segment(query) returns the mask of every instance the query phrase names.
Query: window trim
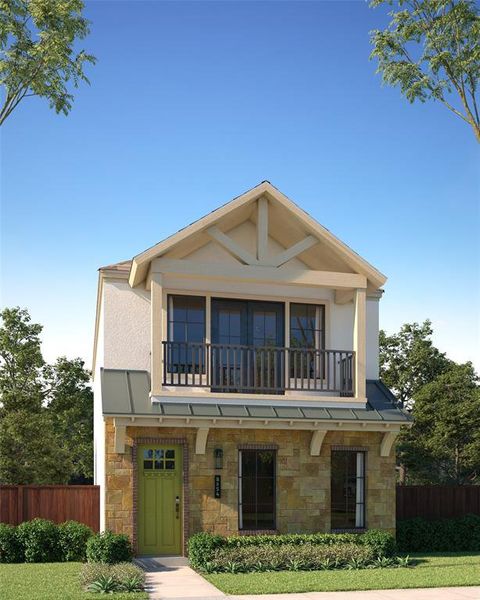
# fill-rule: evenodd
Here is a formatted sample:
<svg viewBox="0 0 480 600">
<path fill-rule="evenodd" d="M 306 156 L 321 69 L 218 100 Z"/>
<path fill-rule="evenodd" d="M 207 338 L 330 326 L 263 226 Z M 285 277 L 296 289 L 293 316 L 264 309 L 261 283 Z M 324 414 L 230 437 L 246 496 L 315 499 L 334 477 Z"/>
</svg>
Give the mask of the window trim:
<svg viewBox="0 0 480 600">
<path fill-rule="evenodd" d="M 237 478 L 238 486 L 238 529 L 240 533 L 244 535 L 253 534 L 258 534 L 261 532 L 276 532 L 277 530 L 277 471 L 277 445 L 262 445 L 246 444 L 238 447 L 237 451 L 238 455 L 238 474 Z M 272 452 L 274 457 L 273 466 L 273 527 L 269 528 L 261 528 L 243 527 L 243 513 L 242 490 L 242 452 L 253 452 L 257 452 L 268 451 Z M 258 499 L 256 499 L 256 504 L 258 508 Z"/>
<path fill-rule="evenodd" d="M 367 462 L 368 452 L 366 448 L 362 447 L 331 446 L 330 474 L 330 510 L 331 532 L 359 532 L 367 529 L 366 521 L 367 513 L 366 509 L 367 501 Z M 356 454 L 356 465 L 358 469 L 358 463 L 359 455 L 362 455 L 362 475 L 356 475 L 355 518 L 357 524 L 358 508 L 361 505 L 361 511 L 360 518 L 361 525 L 356 525 L 353 527 L 347 527 L 341 528 L 332 526 L 332 470 L 332 456 L 334 452 L 350 452 Z M 357 495 L 359 481 L 361 481 L 362 487 L 362 501 L 358 502 Z"/>
</svg>

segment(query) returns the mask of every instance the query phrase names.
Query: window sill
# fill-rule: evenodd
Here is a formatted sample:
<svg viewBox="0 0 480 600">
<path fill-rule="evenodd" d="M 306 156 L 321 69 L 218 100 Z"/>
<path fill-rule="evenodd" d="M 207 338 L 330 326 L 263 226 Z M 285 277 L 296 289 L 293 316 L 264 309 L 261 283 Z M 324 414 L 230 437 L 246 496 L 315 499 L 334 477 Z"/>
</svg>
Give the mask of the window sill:
<svg viewBox="0 0 480 600">
<path fill-rule="evenodd" d="M 243 529 L 238 531 L 238 535 L 242 536 L 263 535 L 277 535 L 279 534 L 278 530 L 270 530 L 272 529 L 265 530 L 261 529 L 255 530 L 249 530 Z"/>
<path fill-rule="evenodd" d="M 355 528 L 335 529 L 331 529 L 331 533 L 335 534 L 350 533 L 357 533 L 359 534 L 364 533 L 368 530 L 364 527 L 358 527 L 360 528 Z"/>
</svg>

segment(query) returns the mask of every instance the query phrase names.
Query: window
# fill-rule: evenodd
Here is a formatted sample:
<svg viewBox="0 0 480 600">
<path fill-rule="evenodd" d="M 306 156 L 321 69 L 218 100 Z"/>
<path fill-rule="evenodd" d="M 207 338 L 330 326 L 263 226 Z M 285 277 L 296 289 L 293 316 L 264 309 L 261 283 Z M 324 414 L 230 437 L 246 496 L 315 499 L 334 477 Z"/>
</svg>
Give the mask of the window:
<svg viewBox="0 0 480 600">
<path fill-rule="evenodd" d="M 144 470 L 162 471 L 167 470 L 175 470 L 175 449 L 156 449 L 150 448 L 148 449 L 144 449 L 143 454 L 143 466 Z"/>
<path fill-rule="evenodd" d="M 365 527 L 365 452 L 348 450 L 333 450 L 331 457 L 331 529 L 353 529 Z"/>
<path fill-rule="evenodd" d="M 325 312 L 323 305 L 291 303 L 290 308 L 290 346 L 294 348 L 324 349 L 324 340 L 325 334 L 324 330 Z"/>
<path fill-rule="evenodd" d="M 297 378 L 315 379 L 324 378 L 326 374 L 324 354 L 318 351 L 324 349 L 325 345 L 325 307 L 320 305 L 293 303 L 290 306 L 290 346 L 291 350 L 289 354 L 290 368 L 290 377 Z"/>
<path fill-rule="evenodd" d="M 240 450 L 239 455 L 239 529 L 244 530 L 270 530 L 275 529 L 275 504 L 276 470 L 276 451 L 270 450 Z"/>
<path fill-rule="evenodd" d="M 170 295 L 168 299 L 168 353 L 167 360 L 169 372 L 182 373 L 198 373 L 204 370 L 205 360 L 203 344 L 205 340 L 205 297 L 196 296 Z"/>
</svg>

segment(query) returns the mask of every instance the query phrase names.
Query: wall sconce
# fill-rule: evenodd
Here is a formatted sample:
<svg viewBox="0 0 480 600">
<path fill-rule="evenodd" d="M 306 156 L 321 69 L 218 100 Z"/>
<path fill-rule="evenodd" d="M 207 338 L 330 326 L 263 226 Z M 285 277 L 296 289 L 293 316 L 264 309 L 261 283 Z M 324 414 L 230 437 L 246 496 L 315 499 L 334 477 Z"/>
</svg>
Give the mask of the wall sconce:
<svg viewBox="0 0 480 600">
<path fill-rule="evenodd" d="M 215 469 L 222 469 L 223 467 L 223 449 L 221 448 L 215 448 L 214 453 L 214 457 Z"/>
</svg>

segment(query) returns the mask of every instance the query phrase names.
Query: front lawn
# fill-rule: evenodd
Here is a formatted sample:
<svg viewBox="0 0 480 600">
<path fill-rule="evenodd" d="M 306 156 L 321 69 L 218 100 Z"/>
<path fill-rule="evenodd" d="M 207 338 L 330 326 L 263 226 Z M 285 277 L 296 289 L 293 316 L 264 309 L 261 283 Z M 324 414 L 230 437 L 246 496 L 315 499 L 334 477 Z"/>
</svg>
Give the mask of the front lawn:
<svg viewBox="0 0 480 600">
<path fill-rule="evenodd" d="M 30 564 L 20 563 L 22 564 L 0 564 L 0 600 L 92 600 L 102 598 L 102 595 L 83 592 L 80 587 L 79 576 L 82 563 L 52 563 Z M 147 593 L 119 593 L 109 594 L 108 598 L 114 600 L 147 600 Z"/>
<path fill-rule="evenodd" d="M 297 593 L 319 591 L 334 591 L 436 587 L 480 585 L 480 553 L 432 554 L 412 555 L 417 565 L 411 568 L 401 568 L 291 572 L 292 571 L 239 574 L 214 574 L 204 575 L 207 580 L 227 594 Z"/>
</svg>

